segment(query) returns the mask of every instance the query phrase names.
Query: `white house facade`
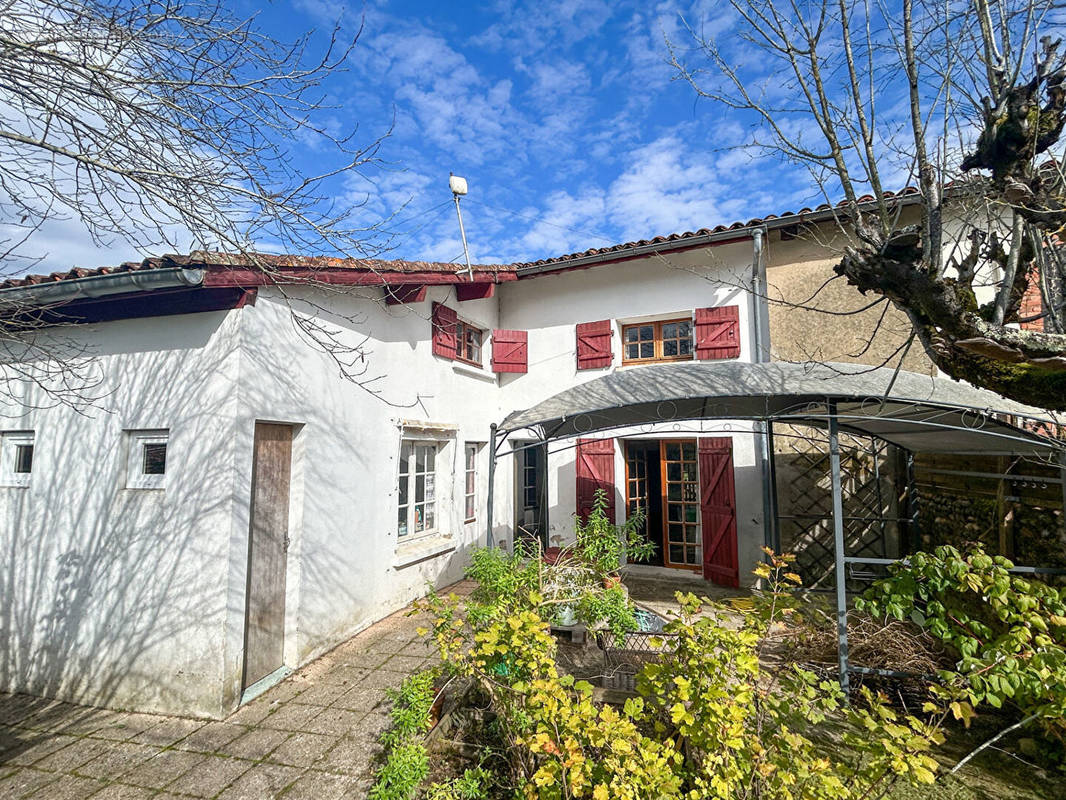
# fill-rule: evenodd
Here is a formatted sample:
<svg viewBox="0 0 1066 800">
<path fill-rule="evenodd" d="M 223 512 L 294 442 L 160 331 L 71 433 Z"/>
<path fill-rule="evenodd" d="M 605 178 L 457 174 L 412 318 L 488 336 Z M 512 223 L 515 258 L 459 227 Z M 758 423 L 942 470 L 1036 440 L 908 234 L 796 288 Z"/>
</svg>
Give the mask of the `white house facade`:
<svg viewBox="0 0 1066 800">
<path fill-rule="evenodd" d="M 116 268 L 8 281 L 0 297 L 46 308 L 47 334 L 76 344 L 95 379 L 91 403 L 73 408 L 32 380 L 8 376 L 0 429 L 0 689 L 120 708 L 220 718 L 235 709 L 249 690 L 307 662 L 427 591 L 460 579 L 473 547 L 529 535 L 548 548 L 571 539 L 575 514 L 587 510 L 596 487 L 608 490 L 617 519 L 638 504 L 648 509 L 647 534 L 656 544 L 655 567 L 684 570 L 724 585 L 743 583 L 765 540 L 759 439 L 749 423 L 662 424 L 579 440 L 550 454 L 519 441 L 502 441 L 495 471 L 493 519 L 487 520 L 490 425 L 582 381 L 663 361 L 765 358 L 767 324 L 757 296 L 759 234 L 748 228 L 689 234 L 675 242 L 642 243 L 530 265 L 476 268 L 469 276 L 452 265 L 275 258 L 270 273 L 203 253 Z M 332 352 L 308 344 L 307 330 L 328 326 Z M 710 545 L 704 535 L 713 513 L 726 533 Z"/>
</svg>

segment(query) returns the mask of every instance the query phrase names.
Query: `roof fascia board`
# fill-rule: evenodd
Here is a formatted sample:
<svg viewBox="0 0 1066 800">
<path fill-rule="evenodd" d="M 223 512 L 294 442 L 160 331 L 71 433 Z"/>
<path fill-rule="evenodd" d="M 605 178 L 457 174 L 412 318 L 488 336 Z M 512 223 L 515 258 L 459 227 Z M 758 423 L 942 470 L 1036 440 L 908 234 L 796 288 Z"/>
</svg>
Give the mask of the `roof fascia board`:
<svg viewBox="0 0 1066 800">
<path fill-rule="evenodd" d="M 0 289 L 0 306 L 24 303 L 29 305 L 38 306 L 66 303 L 79 299 L 102 297 L 119 294 L 201 286 L 205 283 L 204 269 L 182 267 L 135 270 Z"/>
<path fill-rule="evenodd" d="M 242 287 L 303 284 L 312 285 L 319 284 L 361 286 L 395 286 L 411 284 L 440 285 L 470 284 L 465 268 L 458 274 L 434 271 L 409 272 L 391 271 L 364 271 L 345 268 L 326 269 L 285 269 L 273 274 L 256 269 L 210 268 L 204 279 L 204 286 L 215 287 Z M 514 281 L 517 276 L 511 272 L 481 272 L 474 270 L 475 283 Z"/>
</svg>

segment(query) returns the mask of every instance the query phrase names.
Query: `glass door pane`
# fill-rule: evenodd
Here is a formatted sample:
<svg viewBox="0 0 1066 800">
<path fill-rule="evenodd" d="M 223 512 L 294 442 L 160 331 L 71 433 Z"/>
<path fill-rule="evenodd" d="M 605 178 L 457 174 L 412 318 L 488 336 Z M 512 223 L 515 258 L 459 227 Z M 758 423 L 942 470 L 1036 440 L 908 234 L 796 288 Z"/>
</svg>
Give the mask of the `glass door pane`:
<svg viewBox="0 0 1066 800">
<path fill-rule="evenodd" d="M 700 527 L 698 467 L 695 441 L 664 441 L 660 443 L 662 465 L 664 514 L 664 532 L 667 548 L 667 563 L 672 566 L 697 567 L 702 564 L 702 555 Z"/>
</svg>

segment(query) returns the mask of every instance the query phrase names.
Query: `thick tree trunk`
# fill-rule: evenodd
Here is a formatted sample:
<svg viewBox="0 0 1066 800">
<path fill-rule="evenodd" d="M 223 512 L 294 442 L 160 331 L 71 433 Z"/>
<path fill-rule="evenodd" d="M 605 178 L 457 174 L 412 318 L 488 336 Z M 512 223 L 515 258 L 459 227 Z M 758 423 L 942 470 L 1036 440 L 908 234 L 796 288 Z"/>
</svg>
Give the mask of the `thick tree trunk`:
<svg viewBox="0 0 1066 800">
<path fill-rule="evenodd" d="M 872 292 L 886 297 L 908 315 L 930 359 L 949 376 L 992 390 L 1019 402 L 1058 411 L 1066 411 L 1066 335 L 1047 333 L 991 323 L 986 317 L 990 309 L 980 309 L 969 283 L 951 278 L 935 278 L 926 270 L 917 231 L 910 229 L 899 232 L 876 253 L 850 248 L 835 270 L 863 293 Z"/>
</svg>

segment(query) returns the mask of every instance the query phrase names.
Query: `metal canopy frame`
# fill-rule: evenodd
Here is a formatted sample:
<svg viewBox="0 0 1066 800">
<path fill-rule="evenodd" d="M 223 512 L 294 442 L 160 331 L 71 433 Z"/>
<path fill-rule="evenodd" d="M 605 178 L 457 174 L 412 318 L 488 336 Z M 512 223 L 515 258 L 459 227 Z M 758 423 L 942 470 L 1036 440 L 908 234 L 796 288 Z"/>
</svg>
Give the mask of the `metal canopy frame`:
<svg viewBox="0 0 1066 800">
<path fill-rule="evenodd" d="M 739 432 L 765 437 L 770 464 L 762 464 L 762 478 L 776 484 L 773 423 L 784 422 L 825 429 L 828 437 L 831 482 L 835 591 L 840 683 L 847 697 L 852 673 L 906 677 L 902 673 L 851 666 L 848 660 L 846 567 L 850 564 L 887 565 L 906 560 L 847 556 L 845 549 L 843 494 L 839 437 L 843 433 L 878 438 L 900 447 L 907 455 L 908 469 L 913 469 L 913 452 L 943 452 L 1026 456 L 1060 466 L 1066 496 L 1066 444 L 1011 424 L 1002 415 L 1046 424 L 1059 422 L 1044 411 L 1007 401 L 989 392 L 907 372 L 839 364 L 806 365 L 728 362 L 719 364 L 684 364 L 660 365 L 604 376 L 559 394 L 527 410 L 513 413 L 499 425 L 491 424 L 486 544 L 492 548 L 495 471 L 498 458 L 532 447 L 543 447 L 547 455 L 575 447 L 576 443 L 561 444 L 551 451 L 550 445 L 594 433 L 628 430 L 638 433 L 706 433 L 703 421 L 715 421 L 714 432 L 723 433 L 722 422 L 755 423 Z M 763 519 L 768 544 L 776 543 L 777 513 L 773 520 Z M 524 431 L 534 441 L 505 449 L 508 438 Z M 1031 565 L 1014 570 L 1023 573 L 1062 573 L 1066 571 Z M 812 391 L 811 375 L 820 372 L 822 392 Z M 564 410 L 569 402 L 576 406 L 571 414 Z M 752 390 L 746 394 L 737 391 L 746 385 Z M 928 386 L 924 394 L 914 387 Z M 698 428 L 684 427 L 697 421 Z"/>
</svg>

